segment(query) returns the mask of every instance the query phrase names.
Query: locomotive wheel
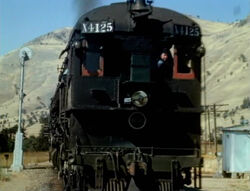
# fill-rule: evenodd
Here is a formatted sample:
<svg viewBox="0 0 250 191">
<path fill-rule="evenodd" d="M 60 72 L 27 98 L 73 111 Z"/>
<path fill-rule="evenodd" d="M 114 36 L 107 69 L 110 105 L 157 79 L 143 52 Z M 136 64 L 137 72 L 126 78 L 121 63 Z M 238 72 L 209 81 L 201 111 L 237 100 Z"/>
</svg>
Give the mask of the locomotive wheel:
<svg viewBox="0 0 250 191">
<path fill-rule="evenodd" d="M 63 170 L 64 166 L 65 156 L 65 152 L 64 143 L 60 145 L 60 150 L 58 154 L 57 160 L 58 168 L 60 175 L 61 176 L 62 175 L 64 168 Z"/>
<path fill-rule="evenodd" d="M 53 149 L 53 151 L 51 153 L 51 157 L 53 166 L 56 167 L 58 168 L 56 169 L 60 169 L 58 167 L 58 162 L 57 164 L 58 160 L 57 157 L 58 159 L 58 153 L 57 149 Z"/>
<path fill-rule="evenodd" d="M 86 184 L 85 186 L 85 181 L 83 173 L 83 167 L 81 166 L 77 166 L 77 168 L 75 172 L 75 177 L 76 189 L 73 191 L 87 191 Z"/>
<path fill-rule="evenodd" d="M 70 178 L 69 180 L 70 177 L 69 176 L 68 169 L 64 169 L 62 176 L 63 181 L 64 191 L 70 191 L 70 186 L 69 182 Z"/>
<path fill-rule="evenodd" d="M 64 191 L 86 191 L 88 190 L 86 186 L 84 177 L 83 172 L 83 167 L 78 165 L 76 166 L 71 166 L 70 169 L 75 169 L 73 170 L 69 170 L 65 171 L 63 178 L 64 186 Z"/>
</svg>

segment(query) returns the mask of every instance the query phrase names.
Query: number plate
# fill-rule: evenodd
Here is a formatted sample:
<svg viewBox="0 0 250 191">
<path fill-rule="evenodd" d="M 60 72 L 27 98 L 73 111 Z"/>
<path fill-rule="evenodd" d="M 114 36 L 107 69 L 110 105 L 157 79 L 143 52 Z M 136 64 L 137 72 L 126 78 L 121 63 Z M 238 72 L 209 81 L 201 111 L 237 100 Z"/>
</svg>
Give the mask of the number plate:
<svg viewBox="0 0 250 191">
<path fill-rule="evenodd" d="M 114 28 L 114 26 L 113 22 L 109 21 L 102 21 L 98 22 L 86 22 L 82 23 L 82 33 L 108 33 L 113 32 Z"/>
<path fill-rule="evenodd" d="M 179 36 L 193 36 L 197 37 L 201 35 L 200 28 L 198 26 L 194 26 L 180 25 L 174 25 L 174 35 Z"/>
</svg>

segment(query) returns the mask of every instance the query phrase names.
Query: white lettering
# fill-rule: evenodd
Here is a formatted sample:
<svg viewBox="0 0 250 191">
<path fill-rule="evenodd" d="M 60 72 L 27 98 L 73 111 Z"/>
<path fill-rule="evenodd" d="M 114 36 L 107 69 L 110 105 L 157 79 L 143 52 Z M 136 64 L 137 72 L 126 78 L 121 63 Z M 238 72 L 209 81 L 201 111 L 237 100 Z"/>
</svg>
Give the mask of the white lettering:
<svg viewBox="0 0 250 191">
<path fill-rule="evenodd" d="M 82 33 L 87 33 L 87 31 L 88 33 L 87 26 L 84 22 L 83 24 Z"/>
<path fill-rule="evenodd" d="M 84 22 L 82 25 L 82 33 L 102 33 L 113 32 L 114 28 L 113 26 L 113 22 L 101 21 L 103 22 Z"/>
</svg>

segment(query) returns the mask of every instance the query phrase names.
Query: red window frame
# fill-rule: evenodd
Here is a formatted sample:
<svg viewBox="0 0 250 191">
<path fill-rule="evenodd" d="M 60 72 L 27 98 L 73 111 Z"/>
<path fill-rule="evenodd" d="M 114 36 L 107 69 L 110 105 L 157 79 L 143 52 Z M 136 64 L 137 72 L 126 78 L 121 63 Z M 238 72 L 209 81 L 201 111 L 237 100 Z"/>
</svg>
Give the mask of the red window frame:
<svg viewBox="0 0 250 191">
<path fill-rule="evenodd" d="M 193 68 L 191 68 L 189 73 L 179 73 L 178 70 L 178 57 L 177 50 L 175 47 L 174 52 L 174 60 L 173 75 L 173 79 L 190 79 L 190 80 L 195 78 L 195 74 Z"/>
<path fill-rule="evenodd" d="M 82 66 L 82 76 L 93 76 L 102 77 L 104 74 L 104 59 L 101 55 L 100 57 L 99 62 L 99 68 L 96 72 L 92 72 L 92 73 L 87 70 L 84 66 L 83 64 Z"/>
</svg>

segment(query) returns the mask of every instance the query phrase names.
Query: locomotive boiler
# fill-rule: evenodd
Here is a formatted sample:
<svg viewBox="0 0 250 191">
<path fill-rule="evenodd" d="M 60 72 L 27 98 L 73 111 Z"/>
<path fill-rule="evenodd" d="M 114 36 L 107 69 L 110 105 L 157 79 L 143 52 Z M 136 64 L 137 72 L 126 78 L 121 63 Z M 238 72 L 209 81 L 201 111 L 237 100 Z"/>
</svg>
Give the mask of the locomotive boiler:
<svg viewBox="0 0 250 191">
<path fill-rule="evenodd" d="M 188 17 L 171 10 L 152 6 L 152 1 L 147 0 L 132 0 L 96 8 L 81 16 L 72 31 L 68 44 L 61 54 L 66 54 L 59 77 L 57 87 L 50 106 L 50 158 L 63 180 L 65 191 L 95 191 L 99 190 L 112 191 L 171 191 L 183 189 L 184 185 L 191 185 L 192 173 L 194 173 L 194 181 L 201 176 L 202 159 L 200 150 L 201 78 L 201 59 L 205 52 L 201 39 L 201 30 L 198 24 Z M 167 54 L 169 67 L 165 68 L 158 67 L 157 63 L 163 51 Z"/>
</svg>

